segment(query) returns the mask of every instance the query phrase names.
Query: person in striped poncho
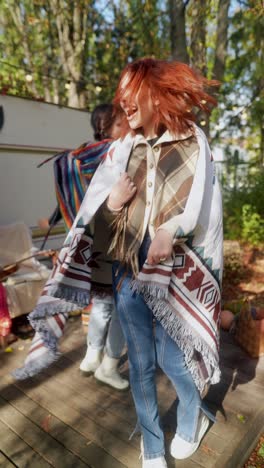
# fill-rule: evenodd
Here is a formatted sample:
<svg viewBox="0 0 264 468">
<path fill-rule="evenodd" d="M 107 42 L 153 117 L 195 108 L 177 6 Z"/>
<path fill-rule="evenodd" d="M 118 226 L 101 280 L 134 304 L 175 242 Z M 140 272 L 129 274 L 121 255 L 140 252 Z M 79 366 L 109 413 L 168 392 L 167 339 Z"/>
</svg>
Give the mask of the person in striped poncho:
<svg viewBox="0 0 264 468">
<path fill-rule="evenodd" d="M 91 115 L 91 124 L 93 128 L 95 141 L 94 143 L 89 142 L 82 145 L 77 149 L 59 154 L 54 161 L 54 173 L 56 194 L 58 203 L 57 207 L 49 220 L 42 218 L 39 222 L 41 228 L 49 228 L 56 224 L 62 218 L 67 230 L 70 230 L 88 187 L 97 168 L 104 158 L 113 140 L 119 137 L 120 129 L 120 119 L 117 115 L 113 115 L 113 106 L 109 104 L 100 104 L 93 111 Z M 119 390 L 126 390 L 129 386 L 128 381 L 120 376 L 118 369 L 119 359 L 124 348 L 124 338 L 113 300 L 111 262 L 106 254 L 99 254 L 103 249 L 105 252 L 105 240 L 101 241 L 101 236 L 97 236 L 94 246 L 98 253 L 93 276 L 93 288 L 96 292 L 96 297 L 92 297 L 92 305 L 87 336 L 87 351 L 80 365 L 80 370 L 86 374 L 94 373 L 97 379 Z M 49 360 L 45 361 L 48 350 L 40 334 L 36 332 L 24 370 L 17 371 L 17 377 L 24 378 L 41 370 L 43 357 L 43 365 L 48 364 Z M 66 322 L 65 318 L 62 314 L 49 317 L 47 321 L 50 329 L 57 338 L 61 338 Z M 99 215 L 96 221 L 96 231 L 108 232 L 108 227 Z M 32 314 L 32 326 L 36 327 Z M 51 355 L 51 361 L 55 358 Z"/>
</svg>

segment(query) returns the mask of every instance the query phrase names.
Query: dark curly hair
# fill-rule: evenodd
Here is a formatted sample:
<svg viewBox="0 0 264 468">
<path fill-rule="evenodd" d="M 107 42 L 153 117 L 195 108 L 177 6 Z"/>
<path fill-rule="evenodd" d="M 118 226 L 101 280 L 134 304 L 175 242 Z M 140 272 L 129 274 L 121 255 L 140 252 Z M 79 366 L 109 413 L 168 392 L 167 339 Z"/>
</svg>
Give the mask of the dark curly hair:
<svg viewBox="0 0 264 468">
<path fill-rule="evenodd" d="M 112 104 L 100 104 L 94 109 L 91 115 L 91 124 L 93 128 L 94 132 L 94 140 L 100 141 L 107 138 L 111 138 L 110 131 L 115 119 L 114 108 Z"/>
</svg>

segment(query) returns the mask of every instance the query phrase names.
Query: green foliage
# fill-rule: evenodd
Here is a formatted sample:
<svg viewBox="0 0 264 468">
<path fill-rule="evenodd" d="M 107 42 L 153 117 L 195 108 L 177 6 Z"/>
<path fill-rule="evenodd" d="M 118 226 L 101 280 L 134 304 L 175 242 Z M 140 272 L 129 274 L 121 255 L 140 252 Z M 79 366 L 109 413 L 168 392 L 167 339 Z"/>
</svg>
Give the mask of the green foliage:
<svg viewBox="0 0 264 468">
<path fill-rule="evenodd" d="M 258 451 L 258 455 L 262 457 L 263 459 L 264 457 L 264 443 L 263 443 Z"/>
<path fill-rule="evenodd" d="M 161 58 L 169 58 L 169 39 L 168 17 L 164 16 L 163 2 L 156 0 L 140 0 L 112 2 L 97 2 L 93 0 L 74 0 L 70 3 L 63 0 L 52 0 L 42 1 L 22 0 L 18 2 L 14 0 L 7 2 L 0 0 L 0 47 L 2 72 L 0 78 L 0 89 L 4 93 L 33 97 L 66 105 L 72 105 L 71 87 L 80 98 L 77 102 L 77 106 L 91 109 L 99 103 L 112 100 L 120 73 L 128 61 L 146 55 L 151 55 Z M 26 81 L 26 74 L 32 75 L 34 79 L 30 82 Z"/>
<path fill-rule="evenodd" d="M 257 245 L 264 242 L 264 193 L 263 189 L 264 183 L 264 169 L 257 170 L 256 166 L 252 166 L 251 172 L 246 172 L 244 176 L 239 182 L 239 187 L 235 187 L 231 190 L 224 186 L 224 229 L 225 237 L 229 239 L 242 239 L 253 245 Z"/>
<path fill-rule="evenodd" d="M 256 208 L 248 204 L 242 206 L 242 238 L 254 246 L 256 246 L 264 242 L 264 221 L 261 217 L 256 211 Z"/>
<path fill-rule="evenodd" d="M 227 145 L 231 143 L 243 146 L 252 157 L 255 158 L 259 165 L 263 165 L 264 161 L 264 133 L 263 129 L 264 123 L 263 73 L 264 55 L 264 43 L 263 32 L 264 26 L 263 3 L 261 0 L 247 0 L 244 2 L 239 2 L 230 21 L 229 28 L 229 52 L 226 63 L 225 81 L 221 89 L 222 93 L 221 100 L 223 103 L 222 115 L 225 121 L 224 129 L 217 135 L 219 140 L 228 140 Z"/>
<path fill-rule="evenodd" d="M 70 105 L 92 109 L 99 103 L 111 101 L 122 69 L 130 61 L 143 56 L 152 56 L 163 59 L 169 59 L 171 55 L 171 26 L 175 26 L 169 14 L 168 2 L 157 0 L 73 0 L 69 2 L 65 0 L 0 0 L 0 92 L 31 97 L 63 105 Z M 219 98 L 220 106 L 212 115 L 212 138 L 227 148 L 235 145 L 245 148 L 253 161 L 260 166 L 264 161 L 264 114 L 263 83 L 263 36 L 264 22 L 262 0 L 230 1 L 228 24 L 224 23 L 228 29 L 229 45 L 227 52 L 224 77 Z M 214 74 L 218 31 L 217 29 L 220 0 L 194 1 L 187 2 L 183 0 L 176 3 L 185 13 L 187 45 L 192 65 L 201 69 L 210 79 Z M 235 199 L 235 208 L 228 211 L 230 218 L 225 220 L 229 230 L 239 225 L 237 218 L 242 213 L 239 204 Z M 231 233 L 236 237 L 241 231 L 241 221 L 238 229 Z M 229 168 L 234 179 L 237 175 L 230 164 Z M 175 33 L 179 45 L 183 39 Z M 256 203 L 249 201 L 259 212 Z M 26 75 L 31 75 L 33 79 L 28 81 Z"/>
<path fill-rule="evenodd" d="M 142 2 L 141 0 L 136 0 L 130 1 L 125 0 L 112 4 L 108 12 L 114 20 L 109 24 L 105 23 L 96 38 L 96 46 L 94 59 L 91 72 L 96 74 L 99 91 L 91 97 L 92 102 L 106 102 L 112 100 L 114 93 L 121 71 L 127 63 L 127 62 L 143 56 L 154 56 L 158 58 L 168 59 L 169 53 L 168 29 L 166 20 L 163 13 L 161 2 L 155 0 Z"/>
</svg>

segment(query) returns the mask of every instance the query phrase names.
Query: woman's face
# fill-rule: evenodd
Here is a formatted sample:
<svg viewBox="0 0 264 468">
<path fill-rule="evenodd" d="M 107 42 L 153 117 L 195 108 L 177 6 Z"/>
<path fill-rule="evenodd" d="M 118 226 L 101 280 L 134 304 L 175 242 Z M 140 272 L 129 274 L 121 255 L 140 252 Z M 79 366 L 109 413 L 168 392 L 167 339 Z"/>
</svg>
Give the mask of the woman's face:
<svg viewBox="0 0 264 468">
<path fill-rule="evenodd" d="M 113 124 L 111 128 L 110 127 L 109 135 L 111 138 L 115 140 L 119 138 L 121 133 L 121 123 L 122 121 L 121 116 L 117 116 L 115 119 Z"/>
<path fill-rule="evenodd" d="M 155 110 L 152 98 L 150 93 L 150 89 L 145 86 L 140 85 L 138 93 L 133 97 L 131 97 L 131 92 L 129 91 L 129 80 L 127 75 L 125 75 L 121 83 L 121 86 L 124 90 L 121 102 L 120 103 L 121 107 L 125 113 L 128 123 L 131 129 L 136 130 L 141 128 L 143 129 L 143 133 L 146 138 L 152 138 L 156 136 L 154 126 L 155 128 L 154 120 Z"/>
</svg>

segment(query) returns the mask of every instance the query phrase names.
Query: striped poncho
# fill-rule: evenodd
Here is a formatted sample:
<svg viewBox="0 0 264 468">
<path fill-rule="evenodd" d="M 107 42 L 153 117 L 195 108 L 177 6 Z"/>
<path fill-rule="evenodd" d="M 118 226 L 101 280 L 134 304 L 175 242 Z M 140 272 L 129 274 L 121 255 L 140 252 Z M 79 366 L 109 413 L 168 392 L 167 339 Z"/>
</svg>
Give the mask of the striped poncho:
<svg viewBox="0 0 264 468">
<path fill-rule="evenodd" d="M 67 150 L 56 156 L 54 163 L 54 171 L 56 195 L 60 211 L 63 217 L 66 227 L 70 229 L 81 205 L 86 191 L 89 185 L 95 171 L 107 152 L 112 141 L 108 139 L 98 142 L 92 143 L 88 142 L 75 150 Z"/>
</svg>

